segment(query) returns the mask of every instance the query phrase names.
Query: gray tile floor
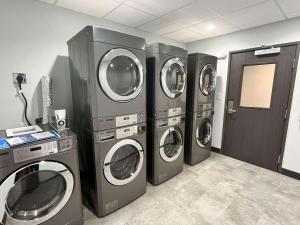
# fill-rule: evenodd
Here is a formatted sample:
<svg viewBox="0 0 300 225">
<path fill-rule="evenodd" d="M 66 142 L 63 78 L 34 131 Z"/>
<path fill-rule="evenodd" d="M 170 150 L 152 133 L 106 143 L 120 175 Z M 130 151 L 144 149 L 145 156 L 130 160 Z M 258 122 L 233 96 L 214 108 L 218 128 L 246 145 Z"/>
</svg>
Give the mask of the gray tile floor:
<svg viewBox="0 0 300 225">
<path fill-rule="evenodd" d="M 291 225 L 300 225 L 300 181 L 224 156 L 219 154 L 213 153 L 209 159 L 199 164 L 192 167 L 185 165 L 184 170 L 181 174 L 162 184 L 154 187 L 149 184 L 147 192 L 145 195 L 123 208 L 101 219 L 97 218 L 90 212 L 86 209 L 84 210 L 85 224 L 90 225 L 183 225 Z"/>
</svg>

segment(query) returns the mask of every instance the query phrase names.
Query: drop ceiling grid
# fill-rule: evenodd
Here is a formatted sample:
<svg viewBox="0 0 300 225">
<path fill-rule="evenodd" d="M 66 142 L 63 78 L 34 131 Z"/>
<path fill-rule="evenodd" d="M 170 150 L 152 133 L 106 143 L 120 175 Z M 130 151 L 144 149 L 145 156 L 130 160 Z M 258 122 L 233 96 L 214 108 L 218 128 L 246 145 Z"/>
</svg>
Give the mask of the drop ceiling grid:
<svg viewBox="0 0 300 225">
<path fill-rule="evenodd" d="M 282 20 L 286 18 L 284 13 L 276 3 L 275 1 L 271 0 L 263 0 L 257 1 L 252 3 L 254 4 L 249 4 L 243 7 L 236 11 L 232 11 L 231 13 L 227 14 L 223 13 L 212 8 L 208 9 L 218 14 L 218 17 L 212 20 L 203 21 L 197 24 L 190 26 L 183 27 L 183 29 L 188 28 L 204 36 L 198 40 L 205 38 L 217 36 L 238 31 L 244 29 L 265 24 L 275 22 Z M 266 23 L 262 22 L 263 23 L 253 23 L 252 27 L 251 24 L 245 24 L 235 23 L 235 21 L 239 21 L 240 18 L 233 19 L 228 16 L 236 14 L 240 12 L 245 12 L 244 16 L 253 17 L 253 14 L 250 9 L 257 7 L 267 4 L 273 6 L 277 11 L 278 9 L 277 15 L 273 15 L 273 17 L 267 18 Z M 218 29 L 211 31 L 206 31 L 206 27 L 211 24 L 215 24 Z M 171 38 L 182 42 L 180 34 L 178 38 Z M 210 3 L 214 3 L 222 1 L 216 0 L 211 0 Z M 183 42 L 195 41 L 193 39 L 191 40 L 187 39 L 187 40 Z M 170 38 L 172 37 L 172 33 L 167 33 Z M 177 30 L 173 33 L 179 33 L 181 30 Z M 251 14 L 247 14 L 247 11 L 251 11 Z M 236 1 L 238 0 L 231 0 Z M 197 0 L 200 1 L 202 0 Z"/>
<path fill-rule="evenodd" d="M 114 0 L 100 0 L 102 1 L 94 0 L 88 0 L 89 4 L 85 4 L 88 2 L 85 0 L 58 0 L 57 2 L 56 0 L 56 5 L 64 8 L 79 12 L 101 18 L 105 16 L 120 6 L 122 3 L 119 2 Z"/>
<path fill-rule="evenodd" d="M 114 22 L 173 39 L 178 41 L 187 42 L 191 40 L 207 38 L 233 32 L 240 30 L 275 22 L 289 18 L 300 16 L 300 0 L 198 0 L 100 0 L 39 0 L 41 1 L 102 18 Z M 211 24 L 216 24 L 216 29 L 212 31 L 208 31 L 206 27 Z"/>
<path fill-rule="evenodd" d="M 286 16 L 287 18 L 291 18 L 295 17 L 300 16 L 300 1 L 298 0 L 276 0 L 276 1 Z"/>
<path fill-rule="evenodd" d="M 246 8 L 231 14 L 223 16 L 229 21 L 237 26 L 242 28 L 243 29 L 259 26 L 264 24 L 276 22 L 285 19 L 285 16 L 277 5 L 273 0 L 269 0 L 271 1 L 266 1 L 258 5 L 255 5 L 251 7 Z"/>
<path fill-rule="evenodd" d="M 108 14 L 104 17 L 105 19 L 110 20 L 117 23 L 122 24 L 133 27 L 136 27 L 147 22 L 152 20 L 155 17 L 151 15 L 143 12 L 139 10 L 135 9 L 123 4 L 121 4 L 121 5 Z"/>
<path fill-rule="evenodd" d="M 199 39 L 197 40 L 203 39 L 208 37 L 206 36 L 194 31 L 187 28 L 183 29 L 182 29 L 175 32 L 169 33 L 162 36 L 168 38 L 173 39 L 184 42 L 187 40 L 194 39 Z"/>
</svg>

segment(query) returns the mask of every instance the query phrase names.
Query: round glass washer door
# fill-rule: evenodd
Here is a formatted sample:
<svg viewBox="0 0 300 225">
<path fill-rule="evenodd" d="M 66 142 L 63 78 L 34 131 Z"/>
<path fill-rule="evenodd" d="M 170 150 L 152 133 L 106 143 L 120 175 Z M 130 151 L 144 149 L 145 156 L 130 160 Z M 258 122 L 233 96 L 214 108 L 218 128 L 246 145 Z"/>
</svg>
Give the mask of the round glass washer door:
<svg viewBox="0 0 300 225">
<path fill-rule="evenodd" d="M 0 221 L 5 221 L 6 217 L 6 223 L 12 225 L 22 224 L 27 225 L 35 225 L 43 223 L 56 215 L 66 205 L 72 194 L 74 187 L 74 178 L 72 174 L 66 166 L 58 162 L 42 161 L 38 163 L 31 164 L 16 171 L 6 178 L 0 186 L 1 197 L 0 198 Z"/>
<path fill-rule="evenodd" d="M 117 102 L 127 102 L 131 101 L 137 97 L 141 91 L 144 80 L 144 76 L 143 67 L 140 61 L 136 55 L 127 49 L 117 48 L 118 49 L 113 49 L 106 53 L 102 59 L 99 65 L 98 76 L 99 82 L 102 89 L 109 98 Z"/>
<path fill-rule="evenodd" d="M 180 155 L 183 149 L 183 140 L 181 132 L 179 132 L 176 128 L 172 127 L 169 128 L 169 129 L 164 132 L 160 140 L 160 155 L 163 160 L 167 162 L 171 162 L 176 160 Z"/>
<path fill-rule="evenodd" d="M 206 64 L 202 69 L 200 73 L 199 82 L 201 92 L 206 96 L 207 96 L 214 92 L 216 85 L 216 72 L 215 67 L 211 64 Z"/>
<path fill-rule="evenodd" d="M 144 152 L 141 144 L 136 141 L 132 139 L 125 139 L 118 142 L 110 149 L 105 158 L 104 163 L 104 169 L 103 167 L 105 177 L 111 184 L 116 185 L 124 185 L 129 183 L 136 178 L 141 170 L 143 164 L 144 158 Z"/>
<path fill-rule="evenodd" d="M 206 146 L 211 142 L 212 132 L 212 126 L 210 120 L 207 118 L 203 120 L 197 128 L 196 131 L 196 140 L 197 144 L 201 147 L 205 147 Z"/>
<path fill-rule="evenodd" d="M 185 88 L 186 82 L 186 74 L 184 70 L 184 65 L 180 60 L 179 58 L 170 58 L 164 65 L 161 71 L 161 82 L 162 88 L 165 94 L 170 98 L 176 98 L 182 94 Z"/>
</svg>

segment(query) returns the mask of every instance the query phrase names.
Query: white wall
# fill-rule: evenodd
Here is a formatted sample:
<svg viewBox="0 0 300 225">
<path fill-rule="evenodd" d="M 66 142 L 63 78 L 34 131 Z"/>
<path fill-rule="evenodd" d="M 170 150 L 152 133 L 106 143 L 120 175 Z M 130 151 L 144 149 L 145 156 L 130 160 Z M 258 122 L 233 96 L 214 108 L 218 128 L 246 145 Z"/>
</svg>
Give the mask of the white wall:
<svg viewBox="0 0 300 225">
<path fill-rule="evenodd" d="M 200 52 L 216 55 L 221 55 L 230 51 L 256 47 L 260 46 L 261 44 L 268 45 L 284 43 L 289 42 L 300 41 L 300 18 L 295 19 L 263 26 L 214 38 L 188 43 L 188 47 L 189 53 Z M 299 62 L 291 111 L 283 162 L 283 168 L 300 173 L 300 62 Z M 223 124 L 223 115 L 225 103 L 225 99 L 228 64 L 228 58 L 225 60 L 218 60 L 218 71 L 216 96 L 215 103 L 216 103 L 215 110 L 213 133 L 213 146 L 219 148 L 221 147 L 221 143 Z"/>
<path fill-rule="evenodd" d="M 157 36 L 135 29 L 114 23 L 98 18 L 89 16 L 54 6 L 35 0 L 0 0 L 0 75 L 1 79 L 0 86 L 0 129 L 19 126 L 22 119 L 23 104 L 17 95 L 16 89 L 12 81 L 12 72 L 25 72 L 27 75 L 28 83 L 23 86 L 24 92 L 29 100 L 29 117 L 31 121 L 42 115 L 41 106 L 41 92 L 40 77 L 44 75 L 50 75 L 53 77 L 55 90 L 60 99 L 56 99 L 56 105 L 68 109 L 72 109 L 69 79 L 68 51 L 66 41 L 87 25 L 94 25 L 146 38 L 147 43 L 158 42 L 163 42 L 183 47 L 187 47 L 181 43 Z"/>
</svg>

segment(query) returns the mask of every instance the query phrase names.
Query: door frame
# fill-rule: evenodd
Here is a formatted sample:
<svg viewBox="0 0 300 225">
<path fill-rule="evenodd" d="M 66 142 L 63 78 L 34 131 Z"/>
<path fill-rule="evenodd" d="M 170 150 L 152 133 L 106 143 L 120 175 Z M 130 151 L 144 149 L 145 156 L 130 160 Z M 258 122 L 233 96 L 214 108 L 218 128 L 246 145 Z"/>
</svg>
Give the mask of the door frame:
<svg viewBox="0 0 300 225">
<path fill-rule="evenodd" d="M 227 78 L 226 87 L 225 102 L 223 115 L 223 119 L 222 136 L 220 153 L 224 155 L 224 140 L 226 125 L 227 106 L 228 98 L 228 91 L 229 87 L 231 70 L 231 66 L 232 54 L 249 52 L 252 51 L 279 47 L 285 47 L 293 45 L 297 46 L 296 47 L 296 53 L 294 57 L 294 62 L 293 66 L 292 79 L 290 85 L 288 100 L 287 113 L 284 126 L 284 130 L 280 150 L 279 160 L 277 170 L 277 172 L 281 173 L 282 171 L 282 167 L 283 157 L 286 141 L 286 139 L 288 127 L 292 102 L 294 90 L 296 76 L 297 72 L 297 68 L 299 60 L 300 45 L 300 41 L 296 42 L 292 42 L 267 46 L 264 45 L 260 47 L 256 47 L 252 48 L 233 51 L 229 51 L 228 67 Z"/>
</svg>

